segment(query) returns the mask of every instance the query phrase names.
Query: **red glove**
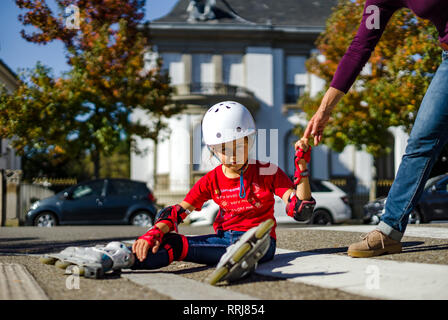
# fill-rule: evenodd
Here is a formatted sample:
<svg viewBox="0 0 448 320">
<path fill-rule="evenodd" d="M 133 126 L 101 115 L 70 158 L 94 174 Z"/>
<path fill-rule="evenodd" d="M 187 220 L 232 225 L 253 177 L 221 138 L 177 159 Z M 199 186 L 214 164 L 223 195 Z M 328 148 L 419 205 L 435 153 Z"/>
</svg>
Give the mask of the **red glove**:
<svg viewBox="0 0 448 320">
<path fill-rule="evenodd" d="M 164 234 L 157 226 L 153 226 L 152 228 L 148 230 L 145 234 L 139 237 L 138 239 L 142 239 L 146 241 L 150 246 L 150 248 L 154 247 L 156 243 L 156 241 L 160 241 L 158 242 L 161 243 L 163 238 Z"/>
<path fill-rule="evenodd" d="M 311 159 L 311 146 L 309 146 L 307 151 L 305 152 L 302 148 L 298 148 L 295 155 L 295 163 L 297 167 L 298 165 L 298 161 L 302 159 L 305 159 L 306 162 L 309 163 Z"/>
<path fill-rule="evenodd" d="M 308 169 L 304 170 L 305 171 L 300 170 L 299 163 L 300 160 L 303 159 L 308 163 L 310 162 L 311 158 L 311 146 L 309 146 L 307 151 L 305 152 L 302 148 L 298 148 L 296 152 L 294 161 L 295 163 L 294 185 L 294 188 L 298 185 L 302 177 L 308 177 L 309 173 Z"/>
</svg>

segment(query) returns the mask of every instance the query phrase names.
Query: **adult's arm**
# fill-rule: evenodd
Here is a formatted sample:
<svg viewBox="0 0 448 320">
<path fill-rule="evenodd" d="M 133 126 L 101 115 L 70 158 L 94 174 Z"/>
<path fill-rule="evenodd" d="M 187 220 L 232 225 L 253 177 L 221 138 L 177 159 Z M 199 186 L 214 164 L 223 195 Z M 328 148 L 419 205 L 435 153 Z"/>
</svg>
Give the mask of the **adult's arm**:
<svg viewBox="0 0 448 320">
<path fill-rule="evenodd" d="M 366 0 L 361 22 L 357 32 L 349 47 L 338 65 L 330 86 L 343 92 L 346 94 L 369 59 L 374 49 L 394 12 L 398 10 L 402 6 L 398 0 Z M 379 23 L 375 26 L 375 19 L 379 19 Z M 375 12 L 379 12 L 377 16 L 374 15 Z M 377 8 L 377 10 L 371 10 Z"/>
<path fill-rule="evenodd" d="M 318 145 L 323 137 L 323 130 L 330 117 L 332 111 L 339 101 L 348 91 L 366 63 L 369 59 L 385 28 L 393 13 L 401 7 L 400 1 L 392 0 L 366 0 L 360 25 L 356 34 L 349 47 L 340 62 L 335 73 L 329 88 L 325 94 L 317 111 L 310 120 L 304 133 L 304 137 L 307 138 L 312 134 L 314 137 L 314 144 Z M 378 15 L 374 15 L 375 11 L 371 11 L 372 6 L 377 9 Z M 378 22 L 378 26 L 374 26 L 375 18 Z"/>
</svg>

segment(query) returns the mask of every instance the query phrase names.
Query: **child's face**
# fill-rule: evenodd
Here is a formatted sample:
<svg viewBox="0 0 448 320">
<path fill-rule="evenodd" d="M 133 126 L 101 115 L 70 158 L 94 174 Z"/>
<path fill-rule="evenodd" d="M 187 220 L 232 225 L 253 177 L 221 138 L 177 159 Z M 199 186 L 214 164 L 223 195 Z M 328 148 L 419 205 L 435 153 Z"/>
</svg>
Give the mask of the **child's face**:
<svg viewBox="0 0 448 320">
<path fill-rule="evenodd" d="M 248 158 L 248 141 L 247 137 L 245 137 L 240 139 L 234 140 L 230 142 L 224 143 L 219 146 L 215 147 L 214 150 L 218 158 L 219 158 L 223 165 L 235 171 L 238 171 L 244 165 Z"/>
</svg>

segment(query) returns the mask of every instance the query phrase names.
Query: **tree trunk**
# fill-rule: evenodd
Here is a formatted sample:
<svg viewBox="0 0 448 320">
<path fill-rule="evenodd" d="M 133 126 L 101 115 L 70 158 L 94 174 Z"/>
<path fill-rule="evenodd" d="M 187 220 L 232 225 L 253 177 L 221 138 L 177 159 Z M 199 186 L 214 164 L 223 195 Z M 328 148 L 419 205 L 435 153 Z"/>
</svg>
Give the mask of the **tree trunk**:
<svg viewBox="0 0 448 320">
<path fill-rule="evenodd" d="M 158 141 L 156 140 L 154 140 L 154 150 L 153 155 L 154 153 L 154 159 L 153 164 L 154 162 L 153 171 L 153 190 L 157 190 L 158 189 L 157 180 L 157 159 Z"/>
</svg>

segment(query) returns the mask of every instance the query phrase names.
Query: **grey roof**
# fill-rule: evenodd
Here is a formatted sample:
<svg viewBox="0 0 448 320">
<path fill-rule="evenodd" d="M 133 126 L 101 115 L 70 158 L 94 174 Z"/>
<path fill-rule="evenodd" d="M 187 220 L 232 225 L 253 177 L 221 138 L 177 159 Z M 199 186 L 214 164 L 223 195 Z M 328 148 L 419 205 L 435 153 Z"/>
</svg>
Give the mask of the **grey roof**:
<svg viewBox="0 0 448 320">
<path fill-rule="evenodd" d="M 4 67 L 7 71 L 8 72 L 9 72 L 12 77 L 17 78 L 17 74 L 13 71 L 12 70 L 1 58 L 0 60 L 0 65 Z"/>
<path fill-rule="evenodd" d="M 249 25 L 253 24 L 262 25 L 301 27 L 321 27 L 325 26 L 325 21 L 332 12 L 332 8 L 336 6 L 338 0 L 216 0 L 216 7 L 212 10 L 217 18 L 211 20 L 190 22 L 193 24 L 207 25 L 226 24 L 234 24 Z M 189 14 L 186 10 L 191 0 L 179 0 L 170 13 L 163 17 L 152 21 L 152 23 L 184 23 L 188 22 Z"/>
</svg>

